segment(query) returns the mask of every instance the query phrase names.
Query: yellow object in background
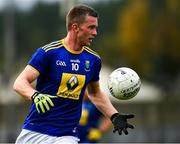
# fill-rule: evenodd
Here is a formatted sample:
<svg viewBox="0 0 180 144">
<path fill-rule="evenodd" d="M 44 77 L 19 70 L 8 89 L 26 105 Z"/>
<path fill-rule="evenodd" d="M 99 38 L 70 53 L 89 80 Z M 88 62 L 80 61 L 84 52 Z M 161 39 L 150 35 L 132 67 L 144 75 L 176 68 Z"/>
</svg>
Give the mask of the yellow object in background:
<svg viewBox="0 0 180 144">
<path fill-rule="evenodd" d="M 102 136 L 102 132 L 98 129 L 93 128 L 91 129 L 90 130 L 88 135 L 88 139 L 93 141 L 94 140 L 95 141 L 100 140 Z"/>
</svg>

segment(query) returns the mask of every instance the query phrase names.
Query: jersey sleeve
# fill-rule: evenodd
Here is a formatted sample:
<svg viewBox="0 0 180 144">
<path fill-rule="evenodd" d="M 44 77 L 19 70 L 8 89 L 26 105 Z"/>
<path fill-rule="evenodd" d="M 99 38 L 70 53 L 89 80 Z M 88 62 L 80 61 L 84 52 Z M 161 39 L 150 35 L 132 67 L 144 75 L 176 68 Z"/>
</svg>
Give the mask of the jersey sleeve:
<svg viewBox="0 0 180 144">
<path fill-rule="evenodd" d="M 94 71 L 94 75 L 92 81 L 98 81 L 99 79 L 100 72 L 101 68 L 101 59 L 99 58 L 97 58 L 96 62 L 95 60 Z"/>
<path fill-rule="evenodd" d="M 32 56 L 28 63 L 30 65 L 40 72 L 40 74 L 43 73 L 43 69 L 44 71 L 46 64 L 47 66 L 47 55 L 45 51 L 41 48 L 38 48 L 34 54 Z"/>
</svg>

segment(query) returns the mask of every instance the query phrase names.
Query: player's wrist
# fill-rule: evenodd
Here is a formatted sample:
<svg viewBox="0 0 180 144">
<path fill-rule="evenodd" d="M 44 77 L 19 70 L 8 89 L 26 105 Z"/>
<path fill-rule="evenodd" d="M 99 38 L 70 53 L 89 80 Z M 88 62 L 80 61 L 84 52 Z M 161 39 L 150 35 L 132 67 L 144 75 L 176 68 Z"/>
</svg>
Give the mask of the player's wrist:
<svg viewBox="0 0 180 144">
<path fill-rule="evenodd" d="M 34 93 L 31 97 L 31 100 L 34 101 L 35 97 L 39 95 L 41 93 L 37 91 L 35 92 Z"/>
<path fill-rule="evenodd" d="M 113 122 L 115 118 L 119 116 L 119 113 L 116 113 L 112 114 L 112 116 L 110 118 L 111 121 Z"/>
</svg>

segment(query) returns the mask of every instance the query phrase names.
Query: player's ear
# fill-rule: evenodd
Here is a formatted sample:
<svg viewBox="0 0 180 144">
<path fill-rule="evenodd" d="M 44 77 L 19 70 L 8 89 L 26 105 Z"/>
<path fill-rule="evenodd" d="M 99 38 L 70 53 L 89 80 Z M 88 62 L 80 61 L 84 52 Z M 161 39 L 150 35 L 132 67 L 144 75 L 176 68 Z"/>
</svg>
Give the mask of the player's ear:
<svg viewBox="0 0 180 144">
<path fill-rule="evenodd" d="M 71 27 L 73 28 L 71 29 L 75 32 L 78 32 L 79 31 L 79 27 L 77 23 L 73 23 Z"/>
</svg>

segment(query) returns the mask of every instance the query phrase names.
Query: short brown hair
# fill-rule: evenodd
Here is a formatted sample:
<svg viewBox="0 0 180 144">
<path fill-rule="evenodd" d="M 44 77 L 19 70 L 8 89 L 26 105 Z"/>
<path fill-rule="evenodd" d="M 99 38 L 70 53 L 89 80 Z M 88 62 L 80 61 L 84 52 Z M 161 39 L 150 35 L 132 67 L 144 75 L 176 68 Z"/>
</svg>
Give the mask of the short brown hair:
<svg viewBox="0 0 180 144">
<path fill-rule="evenodd" d="M 70 30 L 71 25 L 74 23 L 80 24 L 84 22 L 85 18 L 87 15 L 90 16 L 97 17 L 98 19 L 98 13 L 92 8 L 88 6 L 84 5 L 76 5 L 78 6 L 74 6 L 68 13 L 66 17 L 66 24 L 67 30 Z"/>
</svg>

